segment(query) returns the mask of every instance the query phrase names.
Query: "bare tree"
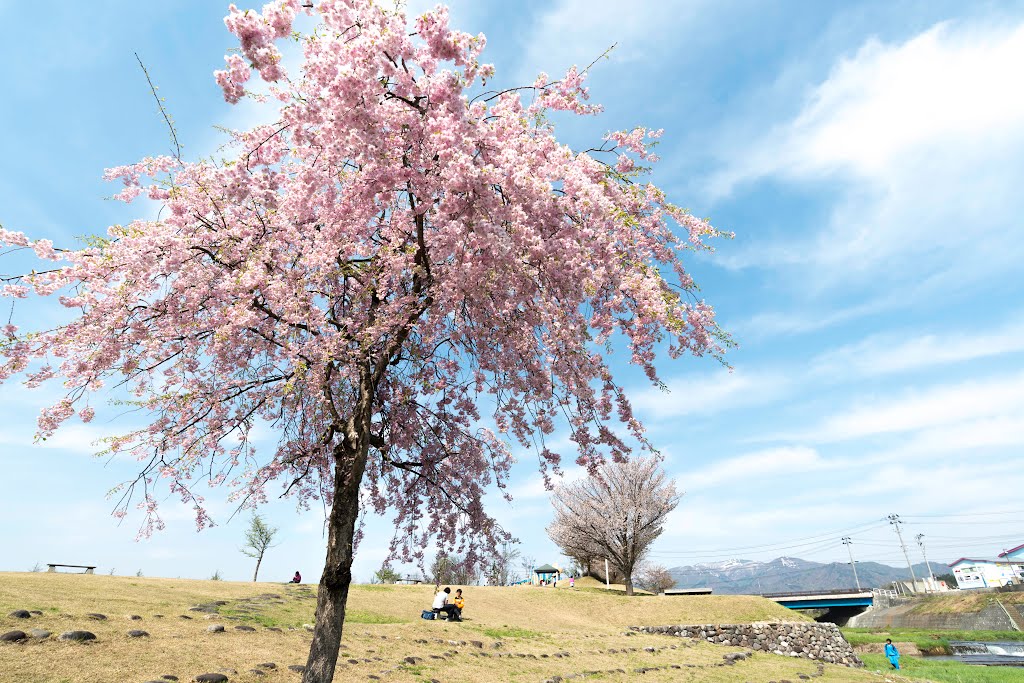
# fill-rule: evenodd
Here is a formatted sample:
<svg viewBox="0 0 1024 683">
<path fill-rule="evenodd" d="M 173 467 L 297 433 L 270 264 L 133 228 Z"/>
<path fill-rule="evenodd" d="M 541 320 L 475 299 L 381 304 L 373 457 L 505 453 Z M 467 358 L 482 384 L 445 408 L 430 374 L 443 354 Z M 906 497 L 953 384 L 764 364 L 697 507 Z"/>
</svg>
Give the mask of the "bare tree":
<svg viewBox="0 0 1024 683">
<path fill-rule="evenodd" d="M 453 558 L 443 551 L 437 553 L 429 568 L 429 573 L 425 578 L 435 584 L 435 590 L 439 588 L 442 583 L 451 583 L 450 575 L 453 563 Z"/>
<path fill-rule="evenodd" d="M 246 532 L 246 545 L 239 550 L 244 554 L 257 560 L 252 582 L 256 582 L 260 566 L 265 553 L 270 547 L 275 547 L 272 542 L 279 529 L 268 526 L 259 515 L 254 515 Z"/>
<path fill-rule="evenodd" d="M 583 480 L 563 484 L 556 489 L 552 498 L 555 509 L 555 519 L 548 528 L 548 535 L 562 550 L 565 555 L 574 558 L 607 558 L 613 569 L 622 573 L 627 595 L 633 595 L 633 571 L 644 557 L 653 542 L 662 532 L 665 518 L 678 504 L 680 498 L 673 483 L 660 468 L 658 458 L 650 457 L 603 465 L 596 474 Z"/>
<path fill-rule="evenodd" d="M 475 569 L 476 563 L 464 557 L 442 551 L 435 556 L 429 570 L 429 574 L 425 574 L 426 579 L 433 582 L 438 589 L 443 584 L 466 585 L 474 584 L 479 577 Z"/>
<path fill-rule="evenodd" d="M 502 544 L 501 549 L 497 551 L 489 569 L 488 578 L 491 584 L 503 586 L 507 585 L 511 582 L 513 567 L 513 562 L 520 557 L 520 551 L 510 542 L 506 542 Z"/>
<path fill-rule="evenodd" d="M 676 581 L 671 574 L 664 566 L 660 565 L 644 563 L 635 572 L 635 584 L 642 589 L 655 594 L 660 594 L 676 585 Z"/>
<path fill-rule="evenodd" d="M 521 559 L 520 565 L 524 572 L 524 578 L 528 580 L 531 576 L 536 565 L 536 560 L 534 556 L 523 556 Z"/>
</svg>

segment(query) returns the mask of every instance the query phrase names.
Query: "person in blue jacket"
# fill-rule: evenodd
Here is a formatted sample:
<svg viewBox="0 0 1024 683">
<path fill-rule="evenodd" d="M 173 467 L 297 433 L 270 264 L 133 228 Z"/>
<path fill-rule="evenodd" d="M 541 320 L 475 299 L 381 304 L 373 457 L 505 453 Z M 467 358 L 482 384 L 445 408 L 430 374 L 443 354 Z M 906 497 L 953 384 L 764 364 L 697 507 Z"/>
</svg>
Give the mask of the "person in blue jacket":
<svg viewBox="0 0 1024 683">
<path fill-rule="evenodd" d="M 885 655 L 895 670 L 900 670 L 899 658 L 900 656 L 899 652 L 890 639 L 886 639 L 885 650 Z"/>
</svg>

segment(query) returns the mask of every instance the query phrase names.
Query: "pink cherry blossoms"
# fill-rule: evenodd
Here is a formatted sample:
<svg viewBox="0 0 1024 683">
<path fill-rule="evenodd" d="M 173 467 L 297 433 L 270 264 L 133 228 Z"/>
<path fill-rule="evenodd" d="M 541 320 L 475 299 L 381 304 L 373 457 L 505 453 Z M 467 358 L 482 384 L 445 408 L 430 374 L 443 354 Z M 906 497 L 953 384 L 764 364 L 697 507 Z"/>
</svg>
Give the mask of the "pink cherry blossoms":
<svg viewBox="0 0 1024 683">
<path fill-rule="evenodd" d="M 276 124 L 233 133 L 231 160 L 222 164 L 157 157 L 108 171 L 126 202 L 143 195 L 163 205 L 158 218 L 116 226 L 81 250 L 57 251 L 51 243 L 0 228 L 0 246 L 32 249 L 53 267 L 3 279 L 3 297 L 56 296 L 76 317 L 52 331 L 4 327 L 0 382 L 28 373 L 27 383 L 64 382 L 67 396 L 39 417 L 39 436 L 49 436 L 70 418 L 93 419 L 90 397 L 105 387 L 126 387 L 148 417 L 148 425 L 111 441 L 110 450 L 138 458 L 140 506 L 154 528 L 160 527 L 156 492 L 161 484 L 196 510 L 199 526 L 209 523 L 197 482 L 225 483 L 247 507 L 285 490 L 305 506 L 355 482 L 366 506 L 395 515 L 394 555 L 420 561 L 431 537 L 469 558 L 480 559 L 505 536 L 484 509 L 484 489 L 505 486 L 513 459 L 507 439 L 535 452 L 545 474 L 562 460 L 545 442 L 559 424 L 569 427 L 577 462 L 591 469 L 630 452 L 620 427 L 644 444 L 643 431 L 601 351 L 610 343 L 625 345 L 629 359 L 655 381 L 657 352 L 721 355 L 725 339 L 679 258 L 685 249 L 704 249 L 715 229 L 669 202 L 660 190 L 639 178 L 635 161 L 656 162 L 648 147 L 661 131 L 612 132 L 601 151 L 577 152 L 558 141 L 543 112 L 598 113 L 584 85 L 586 74 L 574 68 L 559 81 L 542 76 L 530 88 L 486 93 L 479 79 L 494 77 L 494 67 L 480 62 L 486 39 L 451 29 L 443 6 L 416 19 L 412 36 L 405 15 L 368 0 L 318 0 L 313 8 L 294 0 L 276 0 L 259 11 L 231 9 L 226 24 L 241 48 L 214 77 L 228 102 L 238 102 L 254 80 L 272 83 L 284 99 Z M 286 75 L 277 42 L 292 35 L 292 21 L 302 11 L 317 15 L 320 28 L 302 39 L 301 72 Z M 269 425 L 279 437 L 276 449 L 264 454 L 250 442 L 256 424 Z"/>
</svg>

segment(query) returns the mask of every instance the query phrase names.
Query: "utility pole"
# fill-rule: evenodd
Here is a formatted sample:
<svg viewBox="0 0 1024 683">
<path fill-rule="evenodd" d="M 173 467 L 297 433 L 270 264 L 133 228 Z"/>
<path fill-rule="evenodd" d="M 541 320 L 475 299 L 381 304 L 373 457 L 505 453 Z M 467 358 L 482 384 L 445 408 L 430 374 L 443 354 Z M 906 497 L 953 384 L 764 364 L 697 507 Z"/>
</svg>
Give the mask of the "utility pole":
<svg viewBox="0 0 1024 683">
<path fill-rule="evenodd" d="M 606 578 L 606 589 L 610 589 L 610 582 L 609 565 L 608 560 L 606 557 L 604 561 L 605 562 Z"/>
<path fill-rule="evenodd" d="M 932 589 L 935 585 L 935 579 L 929 562 L 927 558 L 924 540 L 924 533 L 918 533 L 915 538 L 920 547 L 928 570 Z"/>
<path fill-rule="evenodd" d="M 897 514 L 890 514 L 887 518 L 895 530 L 899 539 L 902 551 L 908 564 L 908 568 L 912 578 L 912 592 L 916 592 L 916 576 L 913 569 L 906 546 L 902 538 L 900 527 L 902 522 Z"/>
<path fill-rule="evenodd" d="M 843 537 L 842 540 L 843 544 L 847 546 L 850 559 L 850 563 L 854 576 L 858 591 L 861 591 L 861 586 L 857 572 L 854 559 L 852 555 L 852 548 L 851 550 L 852 541 L 850 537 Z"/>
</svg>

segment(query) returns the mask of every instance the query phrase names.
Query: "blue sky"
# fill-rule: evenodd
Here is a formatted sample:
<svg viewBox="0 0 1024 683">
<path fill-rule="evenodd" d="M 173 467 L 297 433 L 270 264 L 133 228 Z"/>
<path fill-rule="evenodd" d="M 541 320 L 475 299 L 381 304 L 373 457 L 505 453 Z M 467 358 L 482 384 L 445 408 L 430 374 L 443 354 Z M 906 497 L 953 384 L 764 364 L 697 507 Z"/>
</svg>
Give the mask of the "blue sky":
<svg viewBox="0 0 1024 683">
<path fill-rule="evenodd" d="M 592 96 L 607 107 L 601 117 L 565 123 L 559 134 L 569 143 L 587 146 L 606 131 L 640 125 L 666 130 L 654 179 L 679 203 L 737 235 L 710 256 L 690 257 L 689 266 L 741 347 L 729 355 L 733 373 L 693 358 L 663 364 L 669 395 L 632 380 L 631 396 L 685 496 L 653 554 L 664 565 L 784 555 L 846 561 L 841 535 L 851 534 L 858 559 L 900 564 L 903 557 L 883 516 L 899 512 L 906 521 L 905 538 L 924 532 L 932 561 L 983 555 L 1024 542 L 1024 457 L 1024 228 L 1024 153 L 1024 4 L 984 2 L 750 2 L 565 0 L 515 3 L 461 0 L 451 5 L 456 27 L 488 35 L 487 59 L 497 65 L 499 85 L 516 85 L 590 61 L 615 42 L 618 48 L 593 71 Z M 0 109 L 0 223 L 60 243 L 131 218 L 138 209 L 103 199 L 115 191 L 101 181 L 102 169 L 168 151 L 168 135 L 133 55 L 138 51 L 166 99 L 189 157 L 213 154 L 221 138 L 214 126 L 242 127 L 260 120 L 260 110 L 225 105 L 211 75 L 232 43 L 221 21 L 227 7 L 209 1 L 54 3 L 43 20 L 32 4 L 0 0 L 3 105 Z M 218 527 L 196 534 L 188 510 L 165 506 L 166 532 L 136 543 L 138 517 L 116 523 L 106 490 L 133 474 L 132 463 L 92 459 L 92 441 L 126 424 L 114 412 L 90 426 L 73 426 L 44 445 L 32 445 L 36 412 L 57 394 L 8 384 L 0 390 L 0 570 L 24 571 L 37 562 L 98 563 L 100 570 L 161 576 L 248 578 L 252 561 L 237 552 L 246 525 L 215 490 L 208 495 Z M 298 513 L 287 500 L 266 509 L 283 542 L 264 561 L 263 577 L 285 579 L 297 568 L 314 580 L 323 564 L 323 510 Z M 529 455 L 524 455 L 513 480 L 514 505 L 494 499 L 492 511 L 541 563 L 558 559 L 544 532 L 551 509 Z M 354 572 L 363 581 L 380 565 L 391 531 L 386 520 L 370 519 Z M 56 309 L 38 303 L 17 313 L 41 321 L 58 318 Z M 411 2 L 413 14 L 429 3 Z"/>
</svg>

